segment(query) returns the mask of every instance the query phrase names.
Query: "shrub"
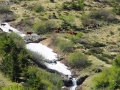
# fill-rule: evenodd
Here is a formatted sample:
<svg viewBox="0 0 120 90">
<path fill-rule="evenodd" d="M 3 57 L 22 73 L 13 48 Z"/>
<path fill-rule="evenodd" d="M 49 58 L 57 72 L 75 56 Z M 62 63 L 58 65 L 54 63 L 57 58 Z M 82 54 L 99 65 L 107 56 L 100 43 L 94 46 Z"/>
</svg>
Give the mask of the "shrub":
<svg viewBox="0 0 120 90">
<path fill-rule="evenodd" d="M 84 0 L 78 0 L 77 2 L 73 2 L 72 4 L 72 8 L 75 10 L 82 10 L 84 7 Z"/>
<path fill-rule="evenodd" d="M 103 51 L 103 49 L 99 48 L 91 48 L 89 51 L 92 53 L 101 54 Z"/>
<path fill-rule="evenodd" d="M 71 14 L 67 14 L 69 15 L 63 15 L 59 17 L 59 18 L 65 22 L 66 23 L 70 24 L 74 21 L 75 17 L 75 15 Z"/>
<path fill-rule="evenodd" d="M 118 28 L 118 31 L 120 31 L 120 28 Z"/>
<path fill-rule="evenodd" d="M 73 43 L 77 43 L 79 39 L 78 37 L 74 36 L 70 36 L 70 39 Z"/>
<path fill-rule="evenodd" d="M 83 54 L 79 52 L 73 52 L 75 53 L 71 53 L 68 57 L 68 62 L 73 66 L 77 67 L 78 68 L 87 66 L 89 63 L 88 59 L 86 58 L 88 57 Z"/>
<path fill-rule="evenodd" d="M 58 44 L 59 40 L 59 39 L 56 34 L 52 34 L 51 39 L 51 44 L 55 46 Z"/>
<path fill-rule="evenodd" d="M 78 32 L 76 36 L 79 38 L 80 38 L 84 35 L 80 32 Z"/>
<path fill-rule="evenodd" d="M 71 41 L 61 40 L 60 39 L 60 43 L 59 41 L 57 45 L 60 50 L 64 52 L 72 52 L 73 50 L 73 43 Z"/>
<path fill-rule="evenodd" d="M 80 19 L 82 19 L 82 23 L 84 27 L 91 25 L 94 25 L 92 24 L 99 26 L 101 26 L 101 23 L 103 23 L 103 21 L 107 23 L 111 23 L 109 22 L 114 23 L 118 22 L 116 18 L 114 17 L 114 13 L 110 12 L 111 11 L 101 10 L 97 10 L 95 11 L 94 11 L 90 13 L 87 15 L 86 16 L 83 12 L 82 18 Z"/>
<path fill-rule="evenodd" d="M 33 9 L 34 11 L 38 13 L 39 12 L 43 12 L 44 11 L 44 7 L 40 5 L 36 5 Z"/>
<path fill-rule="evenodd" d="M 9 6 L 4 4 L 0 4 L 0 12 L 1 14 L 6 13 L 10 13 L 11 11 L 10 12 L 10 7 Z"/>
<path fill-rule="evenodd" d="M 16 84 L 15 85 L 7 86 L 8 87 L 5 86 L 0 88 L 2 90 L 34 90 L 30 88 L 24 89 L 23 87 L 19 86 Z"/>
<path fill-rule="evenodd" d="M 90 14 L 90 18 L 98 20 L 103 20 L 107 22 L 113 21 L 115 18 L 112 12 L 104 10 L 99 10 L 97 11 L 91 12 Z"/>
<path fill-rule="evenodd" d="M 120 15 L 120 6 L 117 6 L 113 8 L 113 12 L 114 12 L 118 15 Z"/>
<path fill-rule="evenodd" d="M 107 46 L 105 44 L 97 42 L 93 43 L 93 46 L 96 47 L 102 47 Z"/>
<path fill-rule="evenodd" d="M 28 87 L 31 87 L 35 90 L 62 90 L 60 89 L 63 85 L 62 81 L 59 75 L 55 73 L 54 74 L 50 73 L 43 69 L 41 69 L 37 67 L 32 67 L 31 69 L 30 67 L 26 73 L 26 77 L 28 78 L 26 84 L 28 84 Z"/>
<path fill-rule="evenodd" d="M 48 33 L 52 31 L 57 28 L 57 26 L 55 22 L 53 21 L 46 21 L 48 22 L 44 21 L 43 22 L 39 22 L 33 25 L 33 28 L 37 34 L 43 34 Z"/>
<path fill-rule="evenodd" d="M 22 39 L 20 35 L 19 37 L 19 35 L 15 33 L 11 33 L 10 36 L 13 40 L 17 47 L 18 48 L 25 47 L 25 43 L 23 39 Z"/>
<path fill-rule="evenodd" d="M 117 67 L 120 67 L 120 56 L 116 56 L 118 57 L 114 60 L 113 65 Z"/>
<path fill-rule="evenodd" d="M 73 10 L 71 9 L 76 10 L 82 10 L 84 7 L 84 0 L 78 0 L 74 2 L 64 2 L 62 6 L 64 10 L 65 9 L 68 10 Z"/>
<path fill-rule="evenodd" d="M 54 0 L 50 0 L 50 2 L 54 2 Z"/>
<path fill-rule="evenodd" d="M 113 67 L 105 70 L 103 70 L 103 71 L 99 76 L 95 77 L 93 81 L 94 81 L 94 84 L 96 88 L 96 90 L 101 89 L 105 88 L 103 89 L 108 90 L 116 90 L 120 88 L 119 83 L 120 85 L 120 76 L 119 78 L 120 73 L 120 69 L 118 68 Z"/>
</svg>

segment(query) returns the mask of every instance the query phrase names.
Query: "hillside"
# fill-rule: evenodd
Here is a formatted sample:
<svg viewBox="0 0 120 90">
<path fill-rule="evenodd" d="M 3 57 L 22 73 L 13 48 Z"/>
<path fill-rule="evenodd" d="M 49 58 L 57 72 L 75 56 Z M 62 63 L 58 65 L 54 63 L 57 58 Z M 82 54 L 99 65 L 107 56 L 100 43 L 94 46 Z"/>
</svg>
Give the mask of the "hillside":
<svg viewBox="0 0 120 90">
<path fill-rule="evenodd" d="M 105 69 L 113 67 L 113 63 L 115 60 L 120 54 L 120 1 L 118 0 L 24 0 L 5 0 L 7 1 L 0 0 L 1 3 L 0 16 L 1 21 L 6 21 L 12 26 L 25 34 L 27 33 L 25 32 L 34 32 L 44 38 L 40 43 L 51 48 L 58 54 L 60 58 L 62 58 L 61 62 L 65 64 L 65 65 L 69 67 L 74 77 L 79 78 L 83 76 L 88 75 L 88 76 L 82 84 L 77 87 L 77 90 L 95 90 L 94 85 L 93 78 L 99 76 Z M 84 59 L 86 60 L 84 61 L 74 61 L 74 59 L 76 60 L 75 56 L 71 56 L 76 52 L 80 52 L 81 56 L 83 55 L 83 57 L 78 57 Z M 120 88 L 119 86 L 118 84 L 118 88 Z"/>
</svg>

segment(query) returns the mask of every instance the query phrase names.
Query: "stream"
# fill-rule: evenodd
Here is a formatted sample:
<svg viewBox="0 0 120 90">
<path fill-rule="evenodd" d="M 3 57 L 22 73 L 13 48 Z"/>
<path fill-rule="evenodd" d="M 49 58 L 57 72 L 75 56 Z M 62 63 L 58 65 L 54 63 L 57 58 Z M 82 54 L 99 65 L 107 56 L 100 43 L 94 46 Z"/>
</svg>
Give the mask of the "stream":
<svg viewBox="0 0 120 90">
<path fill-rule="evenodd" d="M 68 68 L 68 67 L 64 65 L 64 64 L 59 61 L 57 61 L 58 57 L 57 59 L 57 54 L 53 52 L 53 50 L 44 45 L 43 45 L 40 43 L 27 43 L 26 46 L 27 49 L 33 52 L 35 52 L 39 54 L 40 55 L 44 56 L 45 59 L 49 60 L 49 62 L 55 61 L 56 59 L 56 63 L 52 62 L 54 63 L 49 63 L 45 62 L 44 64 L 50 69 L 58 71 L 58 72 L 63 74 L 69 76 L 68 78 L 71 78 L 72 83 L 72 87 L 71 85 L 70 90 L 76 90 L 77 84 L 77 79 L 73 77 L 72 78 L 72 73 L 71 72 Z M 26 36 L 26 34 L 24 34 L 18 30 L 12 27 L 7 23 L 2 23 L 1 25 L 0 23 L 0 28 L 5 32 L 10 33 L 10 29 L 11 30 L 19 35 L 24 39 L 24 36 Z"/>
</svg>

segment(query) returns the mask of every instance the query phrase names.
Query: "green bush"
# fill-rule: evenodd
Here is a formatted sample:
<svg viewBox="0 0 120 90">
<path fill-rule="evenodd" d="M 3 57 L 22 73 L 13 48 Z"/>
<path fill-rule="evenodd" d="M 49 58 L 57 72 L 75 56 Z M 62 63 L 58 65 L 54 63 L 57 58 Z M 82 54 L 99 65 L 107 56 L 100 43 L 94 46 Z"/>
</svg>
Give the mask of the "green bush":
<svg viewBox="0 0 120 90">
<path fill-rule="evenodd" d="M 54 0 L 50 0 L 50 2 L 54 2 Z"/>
<path fill-rule="evenodd" d="M 109 11 L 103 10 L 99 10 L 97 11 L 91 12 L 90 14 L 90 18 L 98 20 L 102 20 L 107 22 L 111 22 L 114 21 L 115 18 L 113 13 Z"/>
<path fill-rule="evenodd" d="M 97 10 L 92 12 L 91 12 L 88 14 L 84 14 L 84 12 L 81 19 L 82 21 L 82 23 L 84 27 L 95 24 L 96 25 L 101 26 L 101 25 L 103 22 L 108 23 L 115 23 L 119 21 L 114 17 L 114 13 L 110 12 L 112 11 L 102 10 Z"/>
<path fill-rule="evenodd" d="M 117 68 L 113 67 L 105 70 L 103 70 L 103 71 L 99 76 L 95 77 L 93 81 L 94 81 L 94 84 L 96 88 L 96 90 L 99 89 L 112 90 L 116 90 L 120 88 L 119 84 L 120 86 L 120 76 L 119 78 L 120 72 L 120 68 Z"/>
<path fill-rule="evenodd" d="M 119 67 L 120 67 L 120 56 L 117 56 L 114 61 L 113 64 L 114 66 Z"/>
<path fill-rule="evenodd" d="M 19 86 L 16 84 L 17 85 L 5 86 L 1 88 L 0 89 L 1 90 L 34 90 L 29 88 L 28 89 L 24 89 L 24 87 Z"/>
<path fill-rule="evenodd" d="M 113 8 L 113 12 L 114 12 L 118 15 L 120 15 L 120 5 L 118 6 L 117 6 Z"/>
<path fill-rule="evenodd" d="M 75 53 L 71 53 L 68 57 L 68 62 L 73 66 L 78 67 L 76 68 L 85 67 L 88 65 L 89 65 L 89 60 L 88 62 L 87 56 L 86 56 L 83 54 L 79 52 L 73 52 Z"/>
<path fill-rule="evenodd" d="M 92 53 L 101 54 L 103 51 L 104 50 L 98 47 L 96 48 L 91 48 L 89 51 Z"/>
<path fill-rule="evenodd" d="M 6 13 L 10 13 L 11 11 L 10 12 L 10 7 L 9 6 L 4 4 L 0 4 L 0 14 Z"/>
<path fill-rule="evenodd" d="M 73 51 L 73 43 L 70 41 L 64 40 L 60 40 L 57 45 L 60 50 L 64 52 L 68 52 L 68 53 Z"/>
<path fill-rule="evenodd" d="M 62 16 L 58 17 L 66 23 L 71 24 L 73 21 L 74 23 L 75 15 L 73 14 L 70 14 L 66 15 L 60 15 Z"/>
<path fill-rule="evenodd" d="M 78 32 L 76 36 L 71 35 L 73 36 L 70 36 L 70 40 L 74 43 L 78 43 L 80 39 L 83 35 L 83 34 L 79 32 L 79 34 Z"/>
<path fill-rule="evenodd" d="M 53 33 L 51 37 L 51 44 L 55 46 L 57 45 L 60 39 L 59 39 L 57 35 Z"/>
<path fill-rule="evenodd" d="M 44 70 L 37 67 L 32 67 L 31 69 L 30 67 L 26 73 L 26 77 L 28 78 L 26 84 L 28 84 L 28 87 L 31 87 L 35 90 L 59 90 L 57 89 L 62 90 L 60 89 L 63 85 L 63 83 L 59 75 L 55 73 L 53 74 L 50 73 Z"/>
<path fill-rule="evenodd" d="M 63 9 L 68 10 L 73 10 L 71 9 L 75 10 L 79 10 L 78 11 L 83 9 L 84 7 L 84 0 L 78 0 L 74 2 L 64 2 L 62 6 Z"/>
<path fill-rule="evenodd" d="M 19 37 L 19 35 L 15 33 L 11 33 L 10 36 L 13 40 L 17 47 L 18 48 L 25 47 L 25 43 L 23 39 L 22 39 L 20 35 Z"/>
<path fill-rule="evenodd" d="M 33 28 L 37 34 L 43 34 L 51 32 L 58 27 L 57 26 L 55 22 L 56 21 L 42 21 L 44 22 L 39 22 L 33 25 Z"/>
<path fill-rule="evenodd" d="M 77 43 L 79 39 L 78 37 L 74 36 L 70 36 L 70 39 L 73 43 Z"/>
<path fill-rule="evenodd" d="M 40 13 L 38 12 L 43 12 L 44 11 L 44 7 L 40 5 L 36 5 L 33 9 L 35 12 Z"/>
</svg>

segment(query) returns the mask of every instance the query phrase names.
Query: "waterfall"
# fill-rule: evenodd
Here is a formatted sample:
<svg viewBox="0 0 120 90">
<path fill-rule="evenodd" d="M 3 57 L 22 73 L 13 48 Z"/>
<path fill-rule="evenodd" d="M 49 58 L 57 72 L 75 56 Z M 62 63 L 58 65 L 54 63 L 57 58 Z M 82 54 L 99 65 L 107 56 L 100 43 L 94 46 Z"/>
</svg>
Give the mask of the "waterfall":
<svg viewBox="0 0 120 90">
<path fill-rule="evenodd" d="M 30 43 L 26 44 L 26 47 L 27 49 L 37 53 L 44 56 L 47 60 L 50 60 L 49 62 L 51 62 L 51 60 L 52 60 L 56 60 L 57 58 L 57 54 L 53 52 L 53 50 L 44 45 L 43 45 L 40 43 Z M 47 63 L 43 63 L 50 69 L 56 70 L 57 71 L 65 75 L 68 75 L 68 79 L 71 79 L 73 84 L 73 86 L 69 89 L 72 90 L 76 90 L 77 84 L 77 80 L 74 78 L 72 78 L 71 73 L 70 69 L 69 71 L 67 67 L 68 66 L 66 66 L 59 61 L 55 61 L 57 62 L 53 64 L 53 63 L 49 63 L 45 62 Z M 5 32 L 10 33 L 9 29 L 10 30 L 11 30 L 19 35 L 24 39 L 24 36 L 27 36 L 18 30 L 12 27 L 7 23 L 3 23 L 6 25 L 4 26 L 0 25 L 0 28 Z"/>
<path fill-rule="evenodd" d="M 77 86 L 76 78 L 73 78 L 72 81 L 74 86 Z"/>
</svg>

